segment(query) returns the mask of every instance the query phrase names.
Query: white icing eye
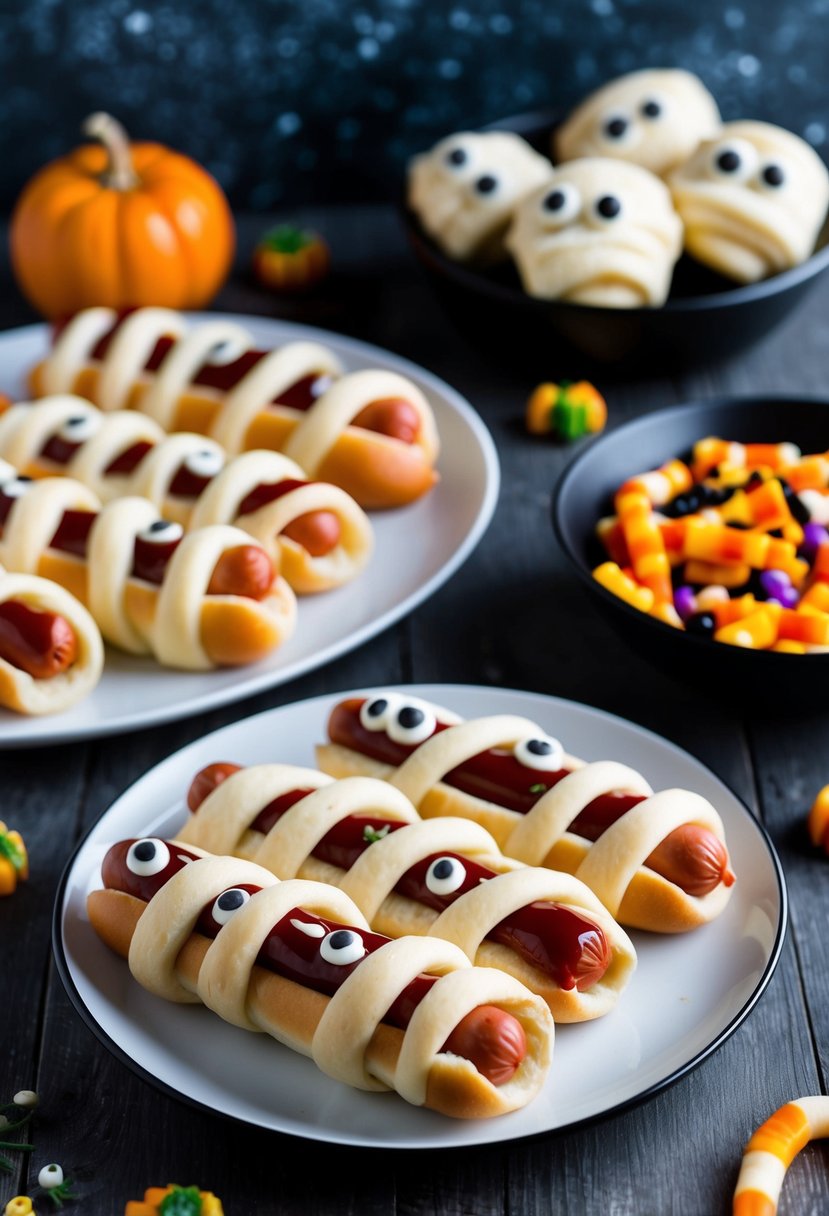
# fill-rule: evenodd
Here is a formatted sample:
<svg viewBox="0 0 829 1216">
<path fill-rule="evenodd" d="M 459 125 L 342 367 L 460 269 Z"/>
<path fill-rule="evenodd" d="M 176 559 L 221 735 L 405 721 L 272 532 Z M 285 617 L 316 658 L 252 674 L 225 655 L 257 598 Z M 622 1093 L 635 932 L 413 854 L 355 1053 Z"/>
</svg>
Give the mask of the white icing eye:
<svg viewBox="0 0 829 1216">
<path fill-rule="evenodd" d="M 578 189 L 571 183 L 563 182 L 550 189 L 543 197 L 540 204 L 541 211 L 547 223 L 563 226 L 575 219 L 581 210 L 582 201 Z"/>
<path fill-rule="evenodd" d="M 501 181 L 498 176 L 491 172 L 485 172 L 476 177 L 472 184 L 472 188 L 476 196 L 487 201 L 491 199 L 497 198 L 501 187 Z"/>
<path fill-rule="evenodd" d="M 400 704 L 398 708 L 389 714 L 386 727 L 389 738 L 400 744 L 419 744 L 432 736 L 436 726 L 436 719 L 429 707 L 423 703 L 411 701 Z"/>
<path fill-rule="evenodd" d="M 462 144 L 455 144 L 445 152 L 443 157 L 444 163 L 451 171 L 459 171 L 468 165 L 470 161 L 470 154 L 467 148 Z"/>
<path fill-rule="evenodd" d="M 210 478 L 216 476 L 224 466 L 224 456 L 221 452 L 207 449 L 190 453 L 183 462 L 186 470 L 196 476 L 203 478 Z"/>
<path fill-rule="evenodd" d="M 2 484 L 2 492 L 8 498 L 18 498 L 23 496 L 31 487 L 33 478 L 23 475 L 16 475 Z"/>
<path fill-rule="evenodd" d="M 599 197 L 594 204 L 594 211 L 597 219 L 603 223 L 611 223 L 617 221 L 623 216 L 624 210 L 621 199 L 617 195 L 611 194 L 606 194 Z"/>
<path fill-rule="evenodd" d="M 563 756 L 563 748 L 560 742 L 552 737 L 542 735 L 519 741 L 514 747 L 513 754 L 516 760 L 526 767 L 539 771 L 558 771 L 561 767 Z"/>
<path fill-rule="evenodd" d="M 166 868 L 170 861 L 170 853 L 167 845 L 163 840 L 156 838 L 146 838 L 135 842 L 128 851 L 126 858 L 126 864 L 129 871 L 134 874 L 141 877 L 150 877 L 160 873 Z"/>
<path fill-rule="evenodd" d="M 610 146 L 617 147 L 624 146 L 633 142 L 635 137 L 635 129 L 627 114 L 620 112 L 613 112 L 605 115 L 601 123 L 601 136 L 604 142 Z"/>
<path fill-rule="evenodd" d="M 17 471 L 13 466 L 0 458 L 0 487 L 4 483 L 15 478 L 17 475 Z"/>
<path fill-rule="evenodd" d="M 716 145 L 711 154 L 710 169 L 713 177 L 736 182 L 744 182 L 754 175 L 758 162 L 757 152 L 753 145 L 744 140 L 738 138 Z"/>
<path fill-rule="evenodd" d="M 762 167 L 758 176 L 758 184 L 764 188 L 772 191 L 779 190 L 784 187 L 787 181 L 787 176 L 784 167 L 776 162 L 768 162 Z"/>
<path fill-rule="evenodd" d="M 359 934 L 352 930 L 346 929 L 340 929 L 328 934 L 320 945 L 320 954 L 324 961 L 336 965 L 349 965 L 361 960 L 366 953 L 366 949 L 362 939 Z"/>
<path fill-rule="evenodd" d="M 231 888 L 221 893 L 214 902 L 211 912 L 213 919 L 220 925 L 226 924 L 231 918 L 250 898 L 250 893 L 240 888 Z"/>
<path fill-rule="evenodd" d="M 641 104 L 639 108 L 639 112 L 642 117 L 650 121 L 656 121 L 663 117 L 665 112 L 665 103 L 663 99 L 655 94 L 645 99 Z"/>
<path fill-rule="evenodd" d="M 399 699 L 392 694 L 383 694 L 365 701 L 361 707 L 359 715 L 361 724 L 364 728 L 370 731 L 385 731 L 389 717 L 399 703 Z"/>
<path fill-rule="evenodd" d="M 335 378 L 331 375 L 318 375 L 313 381 L 310 386 L 310 390 L 311 396 L 315 399 L 321 396 L 329 390 L 335 382 Z"/>
<path fill-rule="evenodd" d="M 441 857 L 432 862 L 427 871 L 425 881 L 427 889 L 435 895 L 447 895 L 455 892 L 462 886 L 466 877 L 466 869 L 458 859 L 450 857 Z"/>
<path fill-rule="evenodd" d="M 168 544 L 180 540 L 183 535 L 183 528 L 179 523 L 160 519 L 155 521 L 137 534 L 137 539 L 151 544 Z"/>
<path fill-rule="evenodd" d="M 94 413 L 74 416 L 66 420 L 61 428 L 57 433 L 57 437 L 67 442 L 80 444 L 95 435 L 100 429 L 102 422 L 102 416 Z"/>
</svg>

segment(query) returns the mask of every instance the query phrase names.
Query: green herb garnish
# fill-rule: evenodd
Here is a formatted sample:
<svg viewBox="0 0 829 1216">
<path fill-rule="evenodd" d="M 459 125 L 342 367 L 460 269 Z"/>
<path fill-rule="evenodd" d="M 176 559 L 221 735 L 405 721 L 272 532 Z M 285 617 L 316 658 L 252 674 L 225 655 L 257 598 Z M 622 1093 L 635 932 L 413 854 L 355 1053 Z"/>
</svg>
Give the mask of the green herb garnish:
<svg viewBox="0 0 829 1216">
<path fill-rule="evenodd" d="M 76 1198 L 75 1194 L 70 1190 L 72 1184 L 72 1180 L 67 1178 L 57 1186 L 50 1188 L 43 1188 L 45 1193 L 52 1201 L 56 1208 L 62 1208 L 65 1200 L 72 1200 Z"/>
<path fill-rule="evenodd" d="M 363 841 L 370 844 L 380 840 L 387 836 L 390 830 L 390 825 L 388 824 L 380 829 L 373 829 L 370 825 L 366 825 L 363 830 Z"/>
<path fill-rule="evenodd" d="M 532 794 L 538 794 L 545 793 L 548 787 L 542 783 L 536 783 L 529 787 L 529 792 Z"/>
<path fill-rule="evenodd" d="M 202 1201 L 200 1193 L 197 1187 L 175 1187 L 162 1201 L 159 1210 L 162 1216 L 200 1216 L 202 1209 Z"/>
</svg>

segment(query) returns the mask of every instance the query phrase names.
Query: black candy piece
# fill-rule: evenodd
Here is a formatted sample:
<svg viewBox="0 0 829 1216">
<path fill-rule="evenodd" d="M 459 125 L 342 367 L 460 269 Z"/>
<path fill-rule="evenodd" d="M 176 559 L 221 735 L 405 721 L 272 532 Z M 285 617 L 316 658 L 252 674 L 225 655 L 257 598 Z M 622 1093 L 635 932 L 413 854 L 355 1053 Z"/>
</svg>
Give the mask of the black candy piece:
<svg viewBox="0 0 829 1216">
<path fill-rule="evenodd" d="M 802 525 L 809 523 L 811 519 L 809 510 L 788 481 L 783 478 L 779 478 L 785 499 L 789 509 L 794 519 Z"/>
<path fill-rule="evenodd" d="M 712 636 L 716 628 L 716 620 L 712 613 L 696 613 L 686 620 L 685 627 L 687 632 L 701 636 Z"/>
</svg>

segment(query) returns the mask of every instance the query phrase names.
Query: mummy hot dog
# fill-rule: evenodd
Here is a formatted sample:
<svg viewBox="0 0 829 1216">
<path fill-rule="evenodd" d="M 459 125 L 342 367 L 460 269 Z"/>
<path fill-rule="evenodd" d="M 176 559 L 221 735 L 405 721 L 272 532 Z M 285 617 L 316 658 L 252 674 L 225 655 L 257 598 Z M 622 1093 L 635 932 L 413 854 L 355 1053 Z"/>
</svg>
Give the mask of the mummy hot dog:
<svg viewBox="0 0 829 1216">
<path fill-rule="evenodd" d="M 556 1021 L 583 1021 L 609 1012 L 633 972 L 636 957 L 631 942 L 588 888 L 571 876 L 527 867 L 503 857 L 489 833 L 465 819 L 421 820 L 406 797 L 386 783 L 360 777 L 334 781 L 315 771 L 277 763 L 245 768 L 223 763 L 209 766 L 196 775 L 187 799 L 194 813 L 177 838 L 217 853 L 232 853 L 259 863 L 283 879 L 298 877 L 333 883 L 350 895 L 375 930 L 392 937 L 413 933 L 441 937 L 461 947 L 472 962 L 505 970 L 546 1000 Z"/>
<path fill-rule="evenodd" d="M 409 170 L 408 201 L 423 227 L 448 255 L 455 259 L 494 262 L 505 258 L 503 238 L 517 204 L 530 192 L 547 180 L 552 172 L 550 163 L 517 135 L 506 132 L 475 133 L 463 132 L 444 138 L 430 152 L 414 157 Z"/>
<path fill-rule="evenodd" d="M 720 127 L 720 115 L 715 101 L 698 77 L 684 70 L 675 69 L 649 70 L 631 73 L 608 83 L 585 99 L 554 134 L 555 161 L 563 161 L 592 156 L 612 157 L 628 161 L 661 175 L 687 159 L 703 140 L 714 136 Z"/>
<path fill-rule="evenodd" d="M 26 574 L 10 574 L 0 566 L 0 705 L 24 714 L 37 715 L 59 712 L 75 704 L 91 692 L 99 680 L 103 665 L 103 646 L 98 628 L 87 610 L 72 596 L 54 582 Z"/>
<path fill-rule="evenodd" d="M 394 942 L 371 932 L 352 900 L 333 886 L 299 880 L 279 883 L 268 870 L 242 859 L 208 856 L 199 850 L 154 838 L 115 844 L 101 866 L 105 890 L 94 891 L 87 900 L 90 922 L 109 947 L 128 959 L 133 976 L 152 993 L 177 1002 L 202 1002 L 231 1024 L 264 1032 L 313 1059 L 326 1074 L 356 1087 L 369 1090 L 393 1089 L 407 1100 L 456 1117 L 487 1117 L 519 1108 L 533 1097 L 545 1078 L 552 1046 L 553 1024 L 545 1004 L 512 978 L 494 970 L 472 967 L 460 949 L 437 939 L 404 938 Z"/>
<path fill-rule="evenodd" d="M 270 352 L 255 349 L 246 329 L 230 321 L 209 321 L 191 329 L 182 315 L 167 309 L 143 308 L 121 318 L 111 310 L 97 307 L 78 314 L 58 335 L 51 354 L 31 371 L 30 384 L 35 396 L 74 392 L 107 410 L 138 409 L 168 431 L 187 431 L 210 436 L 232 454 L 253 449 L 278 450 L 297 462 L 309 477 L 341 487 L 366 509 L 400 506 L 425 494 L 436 481 L 434 467 L 439 445 L 432 409 L 422 392 L 408 379 L 391 371 L 365 370 L 344 375 L 339 360 L 327 348 L 311 342 L 294 342 Z"/>
<path fill-rule="evenodd" d="M 535 297 L 608 307 L 660 306 L 668 295 L 674 265 L 682 248 L 682 225 L 672 205 L 669 191 L 661 180 L 639 166 L 603 158 L 589 158 L 560 165 L 544 188 L 531 194 L 518 207 L 506 243 L 514 257 L 526 291 Z"/>
<path fill-rule="evenodd" d="M 618 921 L 629 926 L 663 932 L 681 932 L 712 920 L 725 907 L 733 880 L 720 817 L 706 800 L 685 790 L 667 790 L 655 795 L 640 774 L 614 761 L 587 764 L 564 753 L 560 744 L 527 719 L 505 715 L 462 723 L 453 713 L 399 693 L 386 692 L 342 702 L 333 709 L 328 726 L 330 742 L 316 749 L 319 767 L 337 778 L 361 773 L 387 780 L 407 795 L 423 818 L 458 814 L 475 820 L 490 832 L 504 852 L 528 864 L 548 866 L 574 874 L 589 886 Z"/>
<path fill-rule="evenodd" d="M 103 413 L 78 396 L 68 394 L 10 406 L 0 413 L 0 454 L 24 475 L 37 478 L 68 475 L 84 483 L 105 502 L 132 494 L 149 499 L 166 518 L 189 529 L 214 524 L 235 524 L 259 542 L 291 587 L 301 595 L 341 585 L 356 576 L 368 561 L 373 545 L 371 526 L 363 510 L 337 486 L 308 481 L 298 464 L 278 452 L 250 451 L 229 460 L 220 446 L 204 436 L 188 433 L 168 435 L 149 418 L 130 410 Z"/>
<path fill-rule="evenodd" d="M 689 160 L 671 174 L 669 181 L 676 207 L 684 223 L 686 248 L 693 256 L 728 277 L 743 283 L 753 282 L 803 262 L 813 250 L 829 204 L 829 172 L 820 157 L 799 137 L 771 124 L 749 121 L 726 124 L 715 139 L 707 140 Z"/>
<path fill-rule="evenodd" d="M 239 529 L 218 526 L 197 530 L 182 538 L 181 526 L 161 519 L 150 502 L 137 498 L 123 498 L 102 508 L 90 490 L 72 479 L 25 480 L 0 461 L 0 561 L 13 571 L 50 578 L 75 595 L 89 610 L 106 640 L 137 655 L 151 653 L 164 665 L 196 670 L 258 661 L 292 633 L 297 605 L 289 586 L 276 574 L 266 552 Z"/>
</svg>

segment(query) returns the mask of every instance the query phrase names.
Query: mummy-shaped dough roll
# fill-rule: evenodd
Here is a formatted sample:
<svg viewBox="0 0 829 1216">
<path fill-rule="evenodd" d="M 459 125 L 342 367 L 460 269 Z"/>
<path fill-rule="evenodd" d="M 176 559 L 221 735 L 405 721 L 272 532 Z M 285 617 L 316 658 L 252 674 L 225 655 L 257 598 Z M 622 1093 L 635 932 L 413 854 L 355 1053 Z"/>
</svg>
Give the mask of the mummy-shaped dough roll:
<svg viewBox="0 0 829 1216">
<path fill-rule="evenodd" d="M 688 161 L 670 175 L 669 182 L 677 209 L 685 225 L 685 245 L 694 257 L 728 277 L 742 283 L 753 282 L 800 264 L 812 253 L 829 205 L 829 172 L 817 153 L 800 137 L 771 124 L 749 121 L 726 124 L 715 139 L 706 141 Z"/>
<path fill-rule="evenodd" d="M 310 482 L 299 465 L 277 451 L 250 451 L 229 459 L 219 444 L 205 436 L 191 433 L 166 434 L 155 422 L 134 411 L 102 412 L 83 399 L 69 394 L 11 406 L 0 414 L 0 453 L 26 477 L 71 476 L 89 486 L 104 503 L 131 494 L 149 499 L 166 518 L 190 529 L 216 524 L 234 524 L 258 540 L 292 588 L 300 594 L 322 591 L 351 581 L 366 564 L 373 548 L 372 529 L 366 514 L 344 490 L 324 482 Z"/>
<path fill-rule="evenodd" d="M 369 926 L 347 895 L 328 885 L 300 880 L 278 882 L 268 870 L 245 860 L 201 855 L 198 849 L 180 859 L 168 842 L 152 838 L 113 846 L 103 863 L 107 889 L 92 892 L 87 903 L 91 923 L 106 943 L 129 959 L 131 974 L 153 994 L 178 1003 L 203 1003 L 235 1027 L 264 1032 L 312 1059 L 328 1076 L 369 1092 L 393 1089 L 408 1101 L 458 1117 L 497 1115 L 526 1105 L 542 1084 L 551 1056 L 553 1025 L 545 1005 L 517 982 L 497 971 L 472 967 L 460 949 L 445 941 L 409 938 L 384 942 L 363 937 Z M 524 1041 L 508 1079 L 498 1084 L 478 1071 L 470 1056 L 455 1054 L 445 1044 L 455 1042 L 465 1020 L 483 1005 L 490 1014 L 489 1045 L 495 1046 L 494 1018 L 506 1036 L 517 1033 Z M 408 1008 L 395 1022 L 384 1021 L 399 998 Z M 290 941 L 302 943 L 291 967 Z M 280 968 L 288 944 L 289 973 Z M 320 981 L 317 987 L 302 981 L 306 973 Z"/>
<path fill-rule="evenodd" d="M 508 857 L 569 872 L 585 882 L 621 924 L 662 932 L 681 932 L 714 919 L 727 904 L 733 882 L 720 816 L 703 797 L 680 789 L 654 793 L 642 775 L 619 763 L 601 761 L 589 764 L 566 754 L 560 744 L 529 719 L 506 715 L 461 722 L 448 711 L 391 689 L 365 700 L 354 698 L 337 704 L 329 719 L 329 743 L 316 748 L 319 767 L 337 778 L 360 773 L 387 780 L 408 797 L 423 818 L 464 815 L 485 826 Z"/>
<path fill-rule="evenodd" d="M 139 410 L 167 431 L 187 431 L 209 436 L 231 454 L 258 449 L 279 451 L 298 463 L 309 477 L 341 487 L 366 509 L 400 506 L 425 494 L 438 478 L 434 470 L 440 444 L 429 400 L 410 379 L 386 370 L 370 369 L 344 374 L 339 360 L 327 347 L 301 340 L 271 351 L 257 350 L 250 333 L 233 321 L 209 321 L 192 328 L 182 315 L 167 309 L 145 308 L 121 318 L 110 309 L 94 308 L 78 314 L 57 336 L 52 352 L 31 371 L 30 386 L 35 397 L 75 392 L 106 410 Z"/>
<path fill-rule="evenodd" d="M 297 603 L 288 585 L 278 576 L 265 552 L 238 528 L 218 526 L 199 529 L 182 538 L 181 526 L 161 519 L 156 509 L 144 498 L 122 498 L 102 508 L 94 493 L 70 478 L 49 478 L 36 482 L 5 474 L 0 467 L 0 561 L 13 571 L 51 578 L 76 596 L 89 610 L 106 640 L 131 653 L 154 655 L 163 665 L 193 670 L 253 662 L 265 656 L 292 633 Z"/>
<path fill-rule="evenodd" d="M 406 797 L 387 783 L 359 776 L 332 782 L 321 774 L 281 763 L 244 768 L 227 776 L 204 798 L 177 838 L 214 852 L 231 853 L 250 859 L 284 879 L 297 877 L 333 883 L 349 894 L 375 930 L 394 938 L 411 933 L 442 937 L 461 947 L 473 963 L 497 967 L 514 976 L 547 1002 L 556 1021 L 583 1021 L 610 1012 L 631 975 L 637 959 L 631 942 L 591 891 L 576 878 L 546 869 L 526 867 L 503 856 L 492 837 L 479 825 L 460 818 L 422 820 Z M 266 831 L 259 816 L 286 799 L 292 803 Z M 537 946 L 523 948 L 530 922 L 535 926 Z M 499 926 L 507 926 L 502 940 L 489 936 Z M 528 917 L 511 922 L 512 916 L 532 907 Z M 537 909 L 552 905 L 547 915 Z M 338 844 L 328 843 L 333 832 Z"/>
<path fill-rule="evenodd" d="M 562 164 L 545 187 L 529 196 L 517 209 L 507 240 L 527 292 L 542 299 L 559 299 L 582 304 L 621 308 L 662 305 L 669 291 L 673 269 L 682 247 L 682 226 L 665 185 L 657 177 L 638 166 L 604 158 L 590 158 Z"/>
<path fill-rule="evenodd" d="M 695 75 L 680 69 L 647 69 L 629 74 L 608 83 L 585 99 L 558 129 L 554 136 L 554 160 L 561 161 L 597 156 L 626 160 L 661 176 L 688 158 L 703 140 L 714 136 L 720 127 L 720 116 L 715 100 Z"/>
<path fill-rule="evenodd" d="M 75 598 L 54 582 L 27 574 L 11 574 L 0 567 L 0 705 L 27 715 L 44 715 L 68 709 L 90 693 L 101 677 L 104 655 L 100 633 L 90 614 Z"/>
<path fill-rule="evenodd" d="M 409 169 L 408 201 L 426 232 L 454 259 L 493 262 L 505 258 L 503 238 L 516 206 L 528 193 L 548 179 L 552 171 L 551 164 L 518 136 L 511 133 L 495 132 L 479 134 L 465 132 L 453 135 L 441 141 L 429 152 L 415 157 Z"/>
</svg>

